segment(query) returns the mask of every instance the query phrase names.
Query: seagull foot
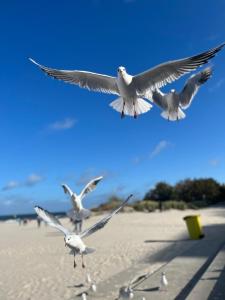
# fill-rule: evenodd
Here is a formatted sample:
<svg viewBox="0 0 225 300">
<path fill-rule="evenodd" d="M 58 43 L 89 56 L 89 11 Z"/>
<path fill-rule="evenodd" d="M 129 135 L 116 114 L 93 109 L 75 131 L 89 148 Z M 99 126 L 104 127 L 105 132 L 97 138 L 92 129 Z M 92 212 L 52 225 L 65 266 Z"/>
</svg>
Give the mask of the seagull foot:
<svg viewBox="0 0 225 300">
<path fill-rule="evenodd" d="M 74 262 L 74 267 L 75 269 L 77 265 L 75 261 Z"/>
<path fill-rule="evenodd" d="M 84 263 L 82 263 L 82 268 L 86 268 L 86 267 Z"/>
<path fill-rule="evenodd" d="M 121 115 L 121 119 L 123 119 L 125 116 L 124 111 L 122 111 Z"/>
</svg>

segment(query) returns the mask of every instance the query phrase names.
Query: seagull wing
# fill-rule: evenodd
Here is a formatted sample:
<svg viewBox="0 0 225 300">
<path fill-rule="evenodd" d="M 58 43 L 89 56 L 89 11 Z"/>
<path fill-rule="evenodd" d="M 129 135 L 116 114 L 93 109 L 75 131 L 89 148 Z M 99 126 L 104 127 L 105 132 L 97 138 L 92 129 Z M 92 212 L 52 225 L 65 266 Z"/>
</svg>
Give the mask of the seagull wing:
<svg viewBox="0 0 225 300">
<path fill-rule="evenodd" d="M 73 194 L 72 190 L 67 186 L 69 185 L 63 184 L 62 183 L 62 187 L 64 191 L 64 193 L 69 195 L 70 196 L 74 195 Z"/>
<path fill-rule="evenodd" d="M 85 187 L 82 191 L 80 195 L 81 197 L 82 200 L 88 193 L 93 191 L 96 187 L 98 183 L 102 180 L 103 176 L 99 176 L 101 177 L 98 177 L 90 181 Z"/>
<path fill-rule="evenodd" d="M 82 232 L 80 236 L 82 238 L 86 237 L 90 235 L 103 228 L 115 214 L 119 212 L 126 204 L 133 195 L 130 195 L 119 207 L 112 211 L 109 215 L 105 217 L 94 225 L 88 229 Z"/>
<path fill-rule="evenodd" d="M 213 68 L 209 67 L 207 68 L 193 76 L 190 77 L 187 81 L 183 89 L 179 95 L 180 101 L 180 105 L 182 109 L 186 109 L 190 106 L 192 101 L 194 97 L 198 91 L 201 85 L 205 83 L 212 75 L 212 69 Z"/>
<path fill-rule="evenodd" d="M 115 77 L 84 71 L 70 70 L 59 70 L 46 67 L 37 63 L 37 62 L 30 58 L 31 63 L 32 62 L 39 67 L 39 68 L 50 76 L 60 80 L 62 80 L 69 83 L 74 84 L 86 89 L 106 93 L 119 95 L 119 91 L 117 86 L 116 79 Z"/>
<path fill-rule="evenodd" d="M 172 82 L 178 79 L 185 74 L 194 70 L 202 65 L 207 63 L 209 59 L 213 58 L 216 54 L 218 52 L 222 49 L 225 43 L 221 45 L 210 50 L 194 56 L 178 60 L 166 62 L 133 77 L 132 83 L 136 89 L 141 94 L 145 94 L 149 89 L 160 88 L 167 84 Z"/>
<path fill-rule="evenodd" d="M 69 234 L 70 232 L 63 226 L 62 225 L 58 219 L 52 214 L 42 208 L 38 206 L 34 206 L 36 207 L 34 208 L 39 217 L 45 221 L 48 225 L 57 229 L 63 233 L 65 235 Z"/>
<path fill-rule="evenodd" d="M 152 99 L 154 103 L 164 110 L 165 110 L 169 107 L 168 106 L 166 98 L 166 95 L 159 90 L 161 89 L 156 89 L 152 91 Z"/>
</svg>

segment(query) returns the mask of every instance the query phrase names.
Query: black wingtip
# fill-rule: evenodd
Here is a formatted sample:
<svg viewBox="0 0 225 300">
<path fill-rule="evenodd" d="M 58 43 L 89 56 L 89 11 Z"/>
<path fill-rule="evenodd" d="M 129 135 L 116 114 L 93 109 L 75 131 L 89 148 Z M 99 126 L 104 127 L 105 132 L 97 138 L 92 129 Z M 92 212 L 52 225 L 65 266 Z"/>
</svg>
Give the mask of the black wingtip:
<svg viewBox="0 0 225 300">
<path fill-rule="evenodd" d="M 35 206 L 34 207 L 35 211 L 37 209 L 43 210 L 43 208 L 37 205 Z"/>
</svg>

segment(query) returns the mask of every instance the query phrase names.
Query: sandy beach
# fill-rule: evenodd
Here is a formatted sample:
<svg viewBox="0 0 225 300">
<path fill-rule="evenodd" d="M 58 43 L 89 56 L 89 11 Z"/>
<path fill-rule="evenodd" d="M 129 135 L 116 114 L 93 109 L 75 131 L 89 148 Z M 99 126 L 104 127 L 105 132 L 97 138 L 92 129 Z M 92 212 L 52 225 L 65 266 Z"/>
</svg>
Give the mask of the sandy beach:
<svg viewBox="0 0 225 300">
<path fill-rule="evenodd" d="M 73 256 L 68 255 L 69 250 L 65 248 L 62 235 L 50 227 L 42 225 L 39 230 L 35 221 L 30 222 L 25 226 L 20 226 L 16 223 L 10 222 L 4 222 L 0 223 L 1 244 L 0 255 L 0 299 L 21 299 L 25 300 L 32 299 L 41 299 L 45 300 L 54 299 L 73 299 L 80 289 L 78 286 L 85 282 L 85 272 L 90 273 L 91 277 L 98 283 L 105 280 L 118 273 L 138 263 L 143 262 L 143 268 L 148 267 L 145 257 L 150 257 L 168 246 L 169 242 L 188 238 L 186 227 L 183 218 L 185 215 L 201 213 L 203 226 L 215 224 L 224 224 L 225 208 L 215 208 L 217 207 L 196 211 L 179 211 L 173 210 L 164 212 L 146 213 L 123 213 L 116 215 L 104 229 L 84 240 L 88 246 L 96 248 L 96 252 L 85 257 L 87 267 L 84 271 L 81 266 L 81 261 L 79 257 L 77 260 L 78 265 L 76 269 L 73 268 Z M 103 216 L 94 216 L 85 222 L 85 227 L 90 226 Z M 60 219 L 65 226 L 72 227 L 67 219 Z M 151 265 L 152 269 L 159 267 L 159 262 Z"/>
</svg>

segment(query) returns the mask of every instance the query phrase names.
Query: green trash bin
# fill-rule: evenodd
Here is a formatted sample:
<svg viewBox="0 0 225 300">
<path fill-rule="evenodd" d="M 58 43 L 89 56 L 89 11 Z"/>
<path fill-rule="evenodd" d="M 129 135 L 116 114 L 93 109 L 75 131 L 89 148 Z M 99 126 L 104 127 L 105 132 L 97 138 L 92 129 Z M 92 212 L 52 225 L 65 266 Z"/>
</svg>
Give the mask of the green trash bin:
<svg viewBox="0 0 225 300">
<path fill-rule="evenodd" d="M 195 240 L 200 239 L 204 237 L 204 234 L 202 229 L 201 220 L 201 216 L 199 215 L 190 215 L 183 218 L 186 223 L 188 230 L 190 238 L 191 239 Z"/>
</svg>

